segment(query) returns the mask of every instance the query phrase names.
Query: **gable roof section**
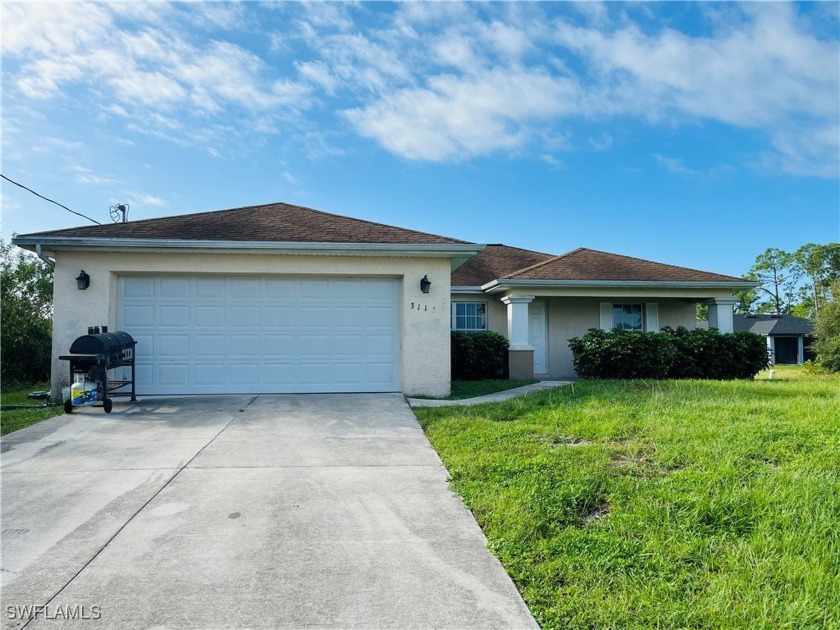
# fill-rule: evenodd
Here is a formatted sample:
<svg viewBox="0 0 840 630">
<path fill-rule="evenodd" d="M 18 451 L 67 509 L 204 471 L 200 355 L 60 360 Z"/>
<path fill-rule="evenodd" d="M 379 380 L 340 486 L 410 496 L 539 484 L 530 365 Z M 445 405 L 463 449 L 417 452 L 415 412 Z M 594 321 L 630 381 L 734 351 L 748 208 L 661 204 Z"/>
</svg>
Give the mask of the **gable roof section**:
<svg viewBox="0 0 840 630">
<path fill-rule="evenodd" d="M 85 226 L 23 235 L 19 237 L 76 238 L 193 240 L 204 241 L 295 242 L 428 245 L 471 244 L 466 241 L 328 213 L 304 207 L 281 203 L 262 205 L 109 224 Z"/>
<path fill-rule="evenodd" d="M 514 280 L 603 281 L 684 282 L 746 282 L 741 278 L 713 273 L 584 248 L 579 248 L 569 252 L 502 276 L 500 280 L 509 279 Z"/>
<path fill-rule="evenodd" d="M 480 286 L 511 273 L 553 258 L 553 255 L 509 246 L 501 244 L 487 244 L 485 249 L 472 258 L 452 274 L 451 283 L 453 287 Z"/>
<path fill-rule="evenodd" d="M 748 316 L 736 314 L 733 321 L 735 331 L 748 331 L 765 336 L 796 335 L 811 335 L 813 331 L 813 325 L 810 320 L 789 315 L 769 315 L 765 314 Z"/>
</svg>

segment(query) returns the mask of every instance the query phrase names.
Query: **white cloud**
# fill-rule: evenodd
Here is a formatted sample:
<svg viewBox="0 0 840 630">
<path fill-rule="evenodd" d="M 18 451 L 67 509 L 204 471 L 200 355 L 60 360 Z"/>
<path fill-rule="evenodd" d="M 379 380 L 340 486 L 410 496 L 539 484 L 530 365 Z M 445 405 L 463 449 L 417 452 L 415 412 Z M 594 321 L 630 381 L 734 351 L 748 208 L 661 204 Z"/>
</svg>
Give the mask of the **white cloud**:
<svg viewBox="0 0 840 630">
<path fill-rule="evenodd" d="M 205 28 L 239 28 L 244 22 L 244 7 L 237 5 L 188 5 L 148 4 L 132 8 L 119 4 L 4 4 L 3 59 L 16 61 L 20 69 L 6 74 L 3 81 L 28 99 L 51 99 L 71 88 L 90 88 L 102 109 L 125 119 L 128 128 L 162 136 L 176 129 L 184 130 L 178 142 L 190 142 L 190 130 L 205 126 L 207 117 L 220 117 L 234 110 L 245 111 L 234 118 L 243 127 L 260 118 L 260 134 L 270 128 L 264 121 L 266 115 L 282 117 L 307 106 L 311 86 L 284 78 L 255 54 L 230 41 L 190 39 L 185 23 Z"/>
<path fill-rule="evenodd" d="M 602 133 L 588 138 L 588 142 L 592 149 L 596 151 L 606 151 L 612 147 L 615 138 L 608 133 Z"/>
<path fill-rule="evenodd" d="M 681 159 L 665 156 L 655 153 L 652 156 L 660 166 L 671 172 L 686 175 L 695 175 L 700 173 L 697 170 L 687 167 Z"/>
<path fill-rule="evenodd" d="M 519 149 L 532 136 L 530 124 L 576 109 L 578 96 L 574 83 L 561 77 L 553 77 L 543 72 L 522 69 L 515 73 L 496 68 L 468 78 L 445 75 L 431 78 L 427 88 L 409 88 L 395 91 L 367 107 L 349 110 L 345 113 L 362 135 L 375 139 L 388 149 L 407 158 L 438 161 L 487 154 L 495 151 Z"/>
<path fill-rule="evenodd" d="M 163 207 L 167 205 L 166 200 L 148 193 L 129 191 L 124 191 L 132 211 L 136 205 L 139 209 L 143 206 Z"/>
<path fill-rule="evenodd" d="M 271 4 L 284 29 L 245 41 L 227 35 L 252 31 L 259 20 L 249 4 L 6 4 L 3 10 L 4 85 L 16 97 L 44 101 L 79 88 L 102 110 L 134 132 L 231 154 L 227 145 L 253 146 L 280 132 L 303 144 L 309 157 L 334 155 L 341 151 L 325 141 L 349 129 L 403 158 L 428 161 L 468 159 L 498 152 L 546 157 L 570 149 L 568 123 L 583 119 L 593 124 L 628 118 L 671 127 L 708 121 L 754 131 L 767 142 L 767 152 L 754 160 L 762 167 L 803 176 L 831 177 L 838 173 L 840 66 L 836 33 L 821 22 L 836 20 L 836 8 L 798 12 L 796 5 L 763 3 L 699 8 L 702 35 L 663 26 L 647 5 L 611 6 L 596 1 L 566 6 L 529 4 L 405 3 L 384 11 L 360 3 Z M 612 135 L 593 133 L 578 146 L 604 152 L 612 146 Z M 677 159 L 659 155 L 660 167 L 693 170 Z"/>
</svg>

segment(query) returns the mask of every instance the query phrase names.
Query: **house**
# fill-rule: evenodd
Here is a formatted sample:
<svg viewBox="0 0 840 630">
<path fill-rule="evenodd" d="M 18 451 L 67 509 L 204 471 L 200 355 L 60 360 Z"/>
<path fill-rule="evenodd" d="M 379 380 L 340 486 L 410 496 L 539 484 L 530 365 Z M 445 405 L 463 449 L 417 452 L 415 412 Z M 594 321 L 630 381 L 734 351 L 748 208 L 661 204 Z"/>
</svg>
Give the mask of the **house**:
<svg viewBox="0 0 840 630">
<path fill-rule="evenodd" d="M 766 337 L 771 364 L 801 364 L 807 359 L 815 358 L 809 348 L 813 335 L 813 325 L 810 320 L 789 315 L 766 314 L 752 315 L 745 315 L 735 314 L 734 319 L 734 327 L 736 331 L 749 331 Z"/>
<path fill-rule="evenodd" d="M 594 327 L 657 331 L 663 326 L 695 325 L 695 303 L 709 303 L 711 324 L 725 331 L 733 331 L 732 292 L 755 284 L 741 279 L 585 249 L 557 256 L 499 245 L 483 245 L 279 203 L 259 206 L 20 235 L 13 242 L 55 260 L 53 360 L 53 396 L 69 378 L 67 364 L 57 359 L 91 324 L 129 331 L 137 341 L 137 387 L 140 394 L 172 394 L 401 391 L 409 395 L 446 396 L 450 386 L 450 329 L 499 331 L 510 338 L 510 377 L 564 377 L 574 375 L 567 339 Z"/>
</svg>

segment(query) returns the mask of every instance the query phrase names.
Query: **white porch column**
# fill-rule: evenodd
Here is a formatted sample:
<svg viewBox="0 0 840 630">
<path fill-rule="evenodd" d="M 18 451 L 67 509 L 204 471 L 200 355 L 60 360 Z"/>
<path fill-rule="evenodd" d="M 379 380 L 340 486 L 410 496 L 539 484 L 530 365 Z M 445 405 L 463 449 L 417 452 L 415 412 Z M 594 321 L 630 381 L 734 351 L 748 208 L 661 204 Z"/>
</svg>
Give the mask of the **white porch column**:
<svg viewBox="0 0 840 630">
<path fill-rule="evenodd" d="M 508 337 L 511 350 L 533 350 L 529 343 L 529 305 L 535 298 L 535 296 L 524 295 L 504 296 L 501 301 L 507 305 L 507 323 Z"/>
<path fill-rule="evenodd" d="M 715 298 L 705 301 L 709 308 L 708 316 L 709 328 L 716 328 L 722 333 L 730 333 L 734 332 L 734 325 L 733 308 L 737 301 L 732 298 Z"/>
<path fill-rule="evenodd" d="M 525 296 L 516 295 L 503 297 L 501 301 L 507 305 L 507 323 L 509 346 L 509 379 L 534 379 L 534 349 L 529 343 L 529 304 L 534 300 L 534 296 Z"/>
<path fill-rule="evenodd" d="M 797 360 L 798 364 L 802 364 L 805 362 L 804 355 L 804 338 L 801 334 L 798 338 L 798 355 Z"/>
<path fill-rule="evenodd" d="M 768 335 L 766 339 L 767 339 L 767 345 L 769 358 L 771 366 L 775 365 L 776 361 L 775 360 L 775 341 L 774 337 Z"/>
</svg>

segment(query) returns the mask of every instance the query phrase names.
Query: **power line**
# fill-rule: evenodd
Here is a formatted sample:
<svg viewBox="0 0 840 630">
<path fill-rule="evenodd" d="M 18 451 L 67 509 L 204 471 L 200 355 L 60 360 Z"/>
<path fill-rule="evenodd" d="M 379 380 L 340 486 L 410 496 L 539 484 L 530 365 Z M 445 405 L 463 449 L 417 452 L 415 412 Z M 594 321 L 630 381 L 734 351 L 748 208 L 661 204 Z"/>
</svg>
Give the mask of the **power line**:
<svg viewBox="0 0 840 630">
<path fill-rule="evenodd" d="M 13 180 L 1 173 L 0 174 L 1 178 L 29 192 L 70 212 L 76 215 L 86 219 L 98 225 L 101 225 L 101 223 L 81 213 L 75 211 L 60 203 L 42 195 L 22 184 Z"/>
</svg>

